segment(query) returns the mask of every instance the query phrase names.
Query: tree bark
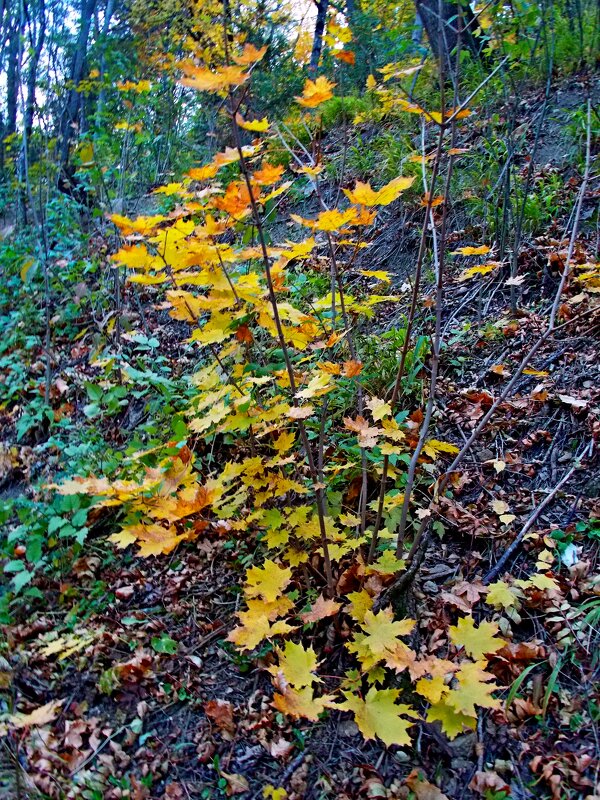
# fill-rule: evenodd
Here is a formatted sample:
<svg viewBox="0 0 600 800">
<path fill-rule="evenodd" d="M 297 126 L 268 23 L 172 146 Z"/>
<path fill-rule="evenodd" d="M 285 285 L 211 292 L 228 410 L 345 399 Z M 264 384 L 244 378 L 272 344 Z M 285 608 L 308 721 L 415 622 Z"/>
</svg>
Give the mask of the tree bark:
<svg viewBox="0 0 600 800">
<path fill-rule="evenodd" d="M 19 18 L 15 17 L 9 30 L 8 61 L 6 80 L 6 114 L 5 137 L 12 135 L 16 132 L 19 82 L 20 78 L 20 53 L 19 42 L 21 33 L 19 22 Z"/>
<path fill-rule="evenodd" d="M 70 87 L 60 123 L 60 173 L 59 182 L 68 189 L 68 166 L 71 144 L 74 137 L 74 128 L 76 124 L 80 108 L 81 97 L 76 88 L 82 79 L 87 53 L 87 46 L 91 24 L 95 8 L 98 0 L 81 0 L 81 6 L 79 28 L 79 32 L 70 72 Z"/>
<path fill-rule="evenodd" d="M 102 117 L 105 101 L 105 91 L 103 86 L 103 82 L 106 68 L 106 58 L 107 38 L 114 7 L 114 0 L 107 0 L 103 25 L 101 32 L 101 48 L 99 68 L 99 79 L 101 86 L 98 95 L 95 116 L 95 126 L 96 130 L 100 129 L 102 122 Z"/>
<path fill-rule="evenodd" d="M 329 0 L 318 0 L 317 5 L 317 14 L 309 68 L 312 75 L 316 74 L 318 67 L 322 50 L 323 38 L 328 8 Z"/>
<path fill-rule="evenodd" d="M 4 179 L 7 139 L 16 133 L 19 90 L 21 74 L 22 49 L 21 45 L 22 19 L 20 7 L 15 3 L 7 7 L 5 0 L 0 0 L 1 27 L 0 32 L 0 74 L 4 74 L 6 114 L 0 118 L 0 178 Z M 8 146 L 14 146 L 14 142 Z"/>
<path fill-rule="evenodd" d="M 34 8 L 27 6 L 23 0 L 23 9 L 28 28 L 29 60 L 26 79 L 26 94 L 23 112 L 23 135 L 20 151 L 18 169 L 19 185 L 17 198 L 18 216 L 24 226 L 28 224 L 27 213 L 27 190 L 28 176 L 31 154 L 31 139 L 35 109 L 35 97 L 38 67 L 46 35 L 46 15 L 45 0 L 38 0 L 38 7 Z"/>
<path fill-rule="evenodd" d="M 35 94 L 37 79 L 37 73 L 40 59 L 45 40 L 47 19 L 46 18 L 45 0 L 39 0 L 39 8 L 34 10 L 39 26 L 36 34 L 35 27 L 30 19 L 30 30 L 29 41 L 30 61 L 27 73 L 27 90 L 24 114 L 24 130 L 27 143 L 29 143 L 33 127 L 33 122 L 35 110 Z"/>
<path fill-rule="evenodd" d="M 422 21 L 432 50 L 436 58 L 445 62 L 444 66 L 453 74 L 456 68 L 455 57 L 459 40 L 459 30 L 461 46 L 478 58 L 480 57 L 480 46 L 474 34 L 476 23 L 475 17 L 469 5 L 461 6 L 451 0 L 415 0 L 416 10 Z"/>
</svg>

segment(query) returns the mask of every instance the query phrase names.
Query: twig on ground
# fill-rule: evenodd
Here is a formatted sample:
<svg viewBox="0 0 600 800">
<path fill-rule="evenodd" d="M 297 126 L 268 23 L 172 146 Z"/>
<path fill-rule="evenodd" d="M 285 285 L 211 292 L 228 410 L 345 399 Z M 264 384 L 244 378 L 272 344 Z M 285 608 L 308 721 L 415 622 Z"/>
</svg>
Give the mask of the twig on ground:
<svg viewBox="0 0 600 800">
<path fill-rule="evenodd" d="M 483 583 L 486 584 L 494 580 L 502 571 L 519 548 L 525 537 L 543 511 L 560 491 L 568 482 L 577 469 L 580 467 L 582 462 L 585 457 L 592 454 L 594 445 L 593 439 L 587 445 L 574 464 L 570 469 L 548 494 L 544 500 L 533 511 L 526 522 L 510 545 L 492 569 L 483 577 Z"/>
</svg>

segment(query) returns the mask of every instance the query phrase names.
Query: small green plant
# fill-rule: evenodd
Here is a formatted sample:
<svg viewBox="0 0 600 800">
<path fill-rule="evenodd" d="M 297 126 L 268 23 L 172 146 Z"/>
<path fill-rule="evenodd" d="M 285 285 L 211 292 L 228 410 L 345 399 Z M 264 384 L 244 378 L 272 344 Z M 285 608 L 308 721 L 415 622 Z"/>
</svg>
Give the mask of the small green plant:
<svg viewBox="0 0 600 800">
<path fill-rule="evenodd" d="M 398 360 L 404 345 L 406 333 L 406 328 L 392 328 L 377 338 L 368 337 L 360 342 L 361 357 L 365 365 L 363 370 L 364 380 L 370 391 L 376 396 L 385 396 L 392 390 L 398 366 Z M 407 352 L 404 375 L 402 386 L 405 392 L 411 394 L 417 392 L 420 387 L 419 377 L 429 353 L 430 346 L 428 337 L 417 336 L 413 345 Z"/>
</svg>

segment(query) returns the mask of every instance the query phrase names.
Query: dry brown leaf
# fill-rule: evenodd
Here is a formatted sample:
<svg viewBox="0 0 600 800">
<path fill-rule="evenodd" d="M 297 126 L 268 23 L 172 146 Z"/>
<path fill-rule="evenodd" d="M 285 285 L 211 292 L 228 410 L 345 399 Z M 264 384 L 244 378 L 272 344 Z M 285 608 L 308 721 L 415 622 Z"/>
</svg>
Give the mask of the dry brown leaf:
<svg viewBox="0 0 600 800">
<path fill-rule="evenodd" d="M 227 782 L 226 792 L 230 796 L 243 793 L 249 791 L 249 785 L 247 780 L 243 775 L 232 773 L 227 773 L 223 771 L 220 771 L 220 776 L 224 778 Z"/>
<path fill-rule="evenodd" d="M 220 729 L 231 733 L 235 731 L 235 725 L 233 717 L 233 705 L 228 701 L 219 698 L 208 701 L 204 706 L 204 710 L 206 714 Z"/>
<path fill-rule="evenodd" d="M 300 619 L 305 623 L 316 622 L 324 618 L 335 615 L 340 608 L 342 604 L 330 599 L 325 599 L 324 595 L 320 595 L 314 603 L 309 611 L 300 615 Z"/>
<path fill-rule="evenodd" d="M 421 777 L 417 770 L 413 770 L 407 777 L 405 781 L 407 785 L 415 795 L 416 800 L 448 800 L 447 795 L 442 792 L 438 787 Z"/>
<path fill-rule="evenodd" d="M 495 771 L 478 771 L 469 784 L 469 788 L 484 796 L 488 794 L 494 795 L 498 792 L 503 792 L 508 795 L 510 794 L 510 788 L 500 776 Z"/>
</svg>

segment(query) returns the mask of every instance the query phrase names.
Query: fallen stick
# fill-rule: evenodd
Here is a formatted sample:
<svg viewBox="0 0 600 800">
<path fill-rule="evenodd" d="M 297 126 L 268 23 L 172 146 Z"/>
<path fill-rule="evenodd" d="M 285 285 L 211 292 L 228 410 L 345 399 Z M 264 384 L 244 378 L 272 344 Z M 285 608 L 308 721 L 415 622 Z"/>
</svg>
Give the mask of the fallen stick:
<svg viewBox="0 0 600 800">
<path fill-rule="evenodd" d="M 583 460 L 587 455 L 591 455 L 593 451 L 594 443 L 592 439 L 577 459 L 575 463 L 570 469 L 548 494 L 545 498 L 533 511 L 526 522 L 513 541 L 492 569 L 490 569 L 483 579 L 483 583 L 488 584 L 497 577 L 515 554 L 529 531 L 542 512 L 549 504 L 562 488 L 570 479 L 576 470 L 580 467 Z"/>
</svg>

